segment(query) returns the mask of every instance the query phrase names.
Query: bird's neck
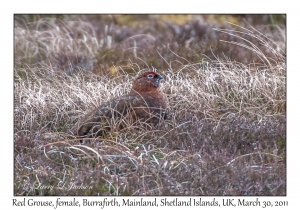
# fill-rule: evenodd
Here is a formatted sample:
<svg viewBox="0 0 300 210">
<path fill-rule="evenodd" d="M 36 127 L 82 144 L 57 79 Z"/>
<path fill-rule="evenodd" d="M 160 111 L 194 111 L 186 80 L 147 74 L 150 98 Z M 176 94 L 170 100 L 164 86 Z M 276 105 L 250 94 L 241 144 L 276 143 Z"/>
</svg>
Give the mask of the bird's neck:
<svg viewBox="0 0 300 210">
<path fill-rule="evenodd" d="M 137 89 L 133 87 L 130 92 L 129 94 L 134 94 L 143 95 L 141 96 L 146 95 L 151 95 L 153 98 L 153 96 L 157 96 L 158 98 L 162 97 L 162 94 L 157 90 L 159 89 L 151 87 L 149 88 L 145 87 L 139 88 Z"/>
</svg>

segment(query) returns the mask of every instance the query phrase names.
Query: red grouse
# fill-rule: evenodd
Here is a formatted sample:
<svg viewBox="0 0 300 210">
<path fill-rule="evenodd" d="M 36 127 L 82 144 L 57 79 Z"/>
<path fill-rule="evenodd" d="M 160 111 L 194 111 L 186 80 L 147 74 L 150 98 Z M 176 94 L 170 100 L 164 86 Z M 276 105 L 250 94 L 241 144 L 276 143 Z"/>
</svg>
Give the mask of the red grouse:
<svg viewBox="0 0 300 210">
<path fill-rule="evenodd" d="M 72 134 L 82 137 L 92 137 L 103 136 L 108 131 L 114 128 L 120 130 L 135 123 L 140 122 L 156 125 L 162 118 L 166 119 L 165 109 L 166 111 L 166 103 L 162 94 L 158 91 L 159 83 L 164 78 L 157 73 L 150 71 L 141 74 L 134 80 L 131 91 L 127 94 L 111 100 L 102 104 L 98 107 L 79 120 L 71 130 Z"/>
</svg>

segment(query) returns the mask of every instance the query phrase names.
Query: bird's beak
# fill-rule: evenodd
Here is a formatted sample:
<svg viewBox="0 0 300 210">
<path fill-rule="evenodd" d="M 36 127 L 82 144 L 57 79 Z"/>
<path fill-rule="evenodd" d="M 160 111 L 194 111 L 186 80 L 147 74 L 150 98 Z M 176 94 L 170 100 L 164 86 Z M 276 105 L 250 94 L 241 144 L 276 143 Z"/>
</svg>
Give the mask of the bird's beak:
<svg viewBox="0 0 300 210">
<path fill-rule="evenodd" d="M 159 74 L 157 79 L 159 80 L 162 80 L 164 78 L 160 75 Z"/>
<path fill-rule="evenodd" d="M 158 87 L 158 86 L 160 82 L 161 79 L 162 81 L 163 77 L 157 74 L 155 78 L 156 78 L 154 86 L 157 87 Z"/>
</svg>

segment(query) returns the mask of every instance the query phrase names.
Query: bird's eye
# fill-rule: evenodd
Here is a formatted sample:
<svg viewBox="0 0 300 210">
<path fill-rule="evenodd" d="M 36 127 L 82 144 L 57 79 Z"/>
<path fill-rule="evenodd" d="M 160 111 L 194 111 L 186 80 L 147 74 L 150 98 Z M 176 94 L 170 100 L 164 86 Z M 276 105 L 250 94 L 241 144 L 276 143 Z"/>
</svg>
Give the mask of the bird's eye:
<svg viewBox="0 0 300 210">
<path fill-rule="evenodd" d="M 149 74 L 148 76 L 147 74 L 147 78 L 153 78 L 155 76 L 153 74 Z"/>
</svg>

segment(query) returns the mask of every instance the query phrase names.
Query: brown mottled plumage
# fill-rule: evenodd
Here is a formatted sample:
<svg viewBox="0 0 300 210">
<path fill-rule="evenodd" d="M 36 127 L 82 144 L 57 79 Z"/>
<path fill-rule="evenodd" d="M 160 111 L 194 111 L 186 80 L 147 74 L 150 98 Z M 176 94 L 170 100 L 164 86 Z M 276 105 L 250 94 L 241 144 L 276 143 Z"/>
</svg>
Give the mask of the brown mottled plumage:
<svg viewBox="0 0 300 210">
<path fill-rule="evenodd" d="M 162 95 L 158 90 L 160 80 L 164 78 L 153 71 L 148 71 L 139 75 L 133 83 L 131 91 L 127 94 L 102 104 L 82 118 L 71 130 L 72 134 L 82 137 L 91 137 L 102 136 L 105 132 L 110 130 L 113 128 L 122 129 L 129 125 L 131 125 L 138 121 L 156 125 L 161 118 L 165 118 L 166 103 Z"/>
</svg>

